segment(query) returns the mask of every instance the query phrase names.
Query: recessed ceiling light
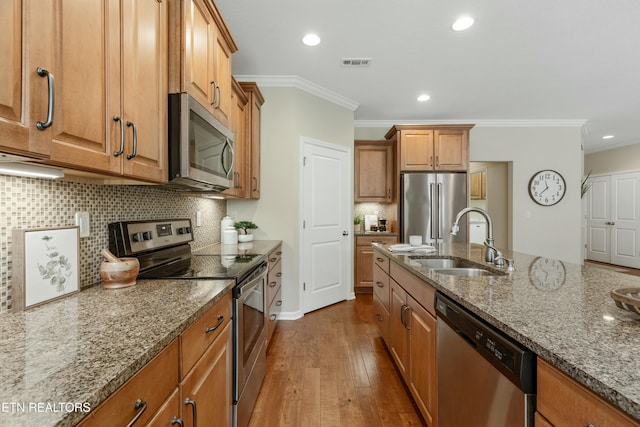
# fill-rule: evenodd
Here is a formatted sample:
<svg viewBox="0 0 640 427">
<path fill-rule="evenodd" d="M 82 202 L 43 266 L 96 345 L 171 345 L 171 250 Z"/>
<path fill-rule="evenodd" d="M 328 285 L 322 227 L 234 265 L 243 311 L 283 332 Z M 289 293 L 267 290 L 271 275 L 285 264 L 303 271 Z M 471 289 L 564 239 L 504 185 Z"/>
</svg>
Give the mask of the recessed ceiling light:
<svg viewBox="0 0 640 427">
<path fill-rule="evenodd" d="M 604 140 L 609 140 L 614 138 L 614 135 L 606 135 L 601 138 Z"/>
<path fill-rule="evenodd" d="M 321 40 L 319 36 L 318 35 L 313 33 L 308 33 L 310 34 L 305 35 L 302 40 L 305 45 L 310 46 L 315 46 L 319 44 Z"/>
<path fill-rule="evenodd" d="M 468 16 L 464 16 L 459 18 L 452 24 L 451 28 L 455 31 L 463 31 L 469 28 L 473 25 L 474 21 L 473 17 Z"/>
<path fill-rule="evenodd" d="M 422 94 L 417 97 L 417 101 L 424 102 L 428 101 L 430 98 L 431 97 L 427 94 Z"/>
</svg>

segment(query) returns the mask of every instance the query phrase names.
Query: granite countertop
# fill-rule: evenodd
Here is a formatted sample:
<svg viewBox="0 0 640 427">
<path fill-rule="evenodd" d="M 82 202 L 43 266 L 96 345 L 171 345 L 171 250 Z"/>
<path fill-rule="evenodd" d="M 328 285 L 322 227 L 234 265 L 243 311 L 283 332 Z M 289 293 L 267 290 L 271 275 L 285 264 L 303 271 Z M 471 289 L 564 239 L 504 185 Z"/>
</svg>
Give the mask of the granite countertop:
<svg viewBox="0 0 640 427">
<path fill-rule="evenodd" d="M 546 262 L 542 258 L 515 252 L 506 252 L 505 256 L 515 259 L 515 272 L 502 276 L 466 277 L 438 274 L 421 265 L 409 254 L 392 254 L 384 245 L 374 244 L 375 249 L 384 252 L 396 263 L 423 279 L 489 323 L 532 350 L 539 356 L 638 420 L 640 414 L 640 316 L 617 307 L 609 295 L 611 290 L 624 287 L 640 287 L 640 277 L 620 273 L 593 265 L 581 265 L 558 261 Z M 484 261 L 484 247 L 476 244 L 464 245 L 440 245 L 437 255 L 465 258 L 486 265 Z M 422 258 L 435 255 L 417 255 Z M 544 264 L 547 268 L 539 269 Z"/>
<path fill-rule="evenodd" d="M 127 288 L 107 290 L 98 285 L 55 301 L 21 312 L 0 314 L 0 425 L 23 426 L 73 426 L 88 414 L 82 411 L 72 412 L 65 410 L 67 403 L 85 405 L 94 409 L 185 330 L 209 308 L 222 298 L 237 283 L 232 280 L 138 280 L 136 285 Z M 224 248 L 217 244 L 204 249 L 198 253 L 222 254 L 237 250 L 265 255 L 276 247 L 281 241 L 257 241 L 242 248 Z"/>
</svg>

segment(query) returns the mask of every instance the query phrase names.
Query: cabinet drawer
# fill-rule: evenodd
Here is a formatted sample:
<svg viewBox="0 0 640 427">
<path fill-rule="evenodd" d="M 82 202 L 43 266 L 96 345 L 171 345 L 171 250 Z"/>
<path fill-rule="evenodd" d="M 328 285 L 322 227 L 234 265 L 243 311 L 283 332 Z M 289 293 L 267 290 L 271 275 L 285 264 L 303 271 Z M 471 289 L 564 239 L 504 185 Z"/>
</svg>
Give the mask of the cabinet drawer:
<svg viewBox="0 0 640 427">
<path fill-rule="evenodd" d="M 208 310 L 186 330 L 183 333 L 180 338 L 181 349 L 180 378 L 184 378 L 204 352 L 209 347 L 231 319 L 232 303 L 232 293 L 228 292 L 225 296 Z"/>
<path fill-rule="evenodd" d="M 387 274 L 389 274 L 390 262 L 389 258 L 386 256 L 381 254 L 380 252 L 374 251 L 373 257 L 374 265 L 374 266 L 378 266 L 381 270 Z"/>
<path fill-rule="evenodd" d="M 378 327 L 380 334 L 387 345 L 388 345 L 388 339 L 390 324 L 390 317 L 389 313 L 383 306 L 383 305 L 375 293 L 373 299 L 374 321 Z"/>
<path fill-rule="evenodd" d="M 630 427 L 639 425 L 619 410 L 543 360 L 538 357 L 537 366 L 537 378 L 538 392 L 536 409 L 554 426 L 585 426 L 589 425 L 598 426 Z"/>
<path fill-rule="evenodd" d="M 178 371 L 179 349 L 178 340 L 174 341 L 147 364 L 91 413 L 80 425 L 84 427 L 126 425 L 135 418 L 137 414 L 142 413 L 136 423 L 140 425 L 145 425 L 157 411 L 178 385 Z"/>
<path fill-rule="evenodd" d="M 180 413 L 179 388 L 176 388 L 170 397 L 164 402 L 162 406 L 145 427 L 171 427 L 173 424 L 174 417 L 179 419 Z"/>
<path fill-rule="evenodd" d="M 374 283 L 373 288 L 374 293 L 378 298 L 380 302 L 388 313 L 390 310 L 390 279 L 388 275 L 382 269 L 379 265 L 374 265 L 373 280 Z"/>
<path fill-rule="evenodd" d="M 267 258 L 269 271 L 270 270 L 279 262 L 280 262 L 282 254 L 282 247 L 280 244 L 278 247 L 269 254 Z"/>
<path fill-rule="evenodd" d="M 389 245 L 397 243 L 397 236 L 383 235 L 378 236 L 374 235 L 367 235 L 365 236 L 356 236 L 356 246 L 369 246 L 373 243 L 379 243 L 385 245 Z"/>
<path fill-rule="evenodd" d="M 282 263 L 278 262 L 272 269 L 270 268 L 267 276 L 266 299 L 266 305 L 269 306 L 273 301 L 276 294 L 279 290 L 281 285 L 281 280 L 282 274 L 281 267 Z"/>
<path fill-rule="evenodd" d="M 267 342 L 270 342 L 272 336 L 281 311 L 282 303 L 281 289 L 279 286 L 273 301 L 270 305 L 268 310 L 267 329 Z"/>
</svg>

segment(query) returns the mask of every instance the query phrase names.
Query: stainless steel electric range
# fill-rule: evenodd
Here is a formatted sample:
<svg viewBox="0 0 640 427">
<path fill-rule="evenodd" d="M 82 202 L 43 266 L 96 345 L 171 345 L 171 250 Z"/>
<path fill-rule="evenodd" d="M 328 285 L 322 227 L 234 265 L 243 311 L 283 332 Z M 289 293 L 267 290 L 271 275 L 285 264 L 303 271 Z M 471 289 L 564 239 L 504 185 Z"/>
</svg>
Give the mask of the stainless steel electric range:
<svg viewBox="0 0 640 427">
<path fill-rule="evenodd" d="M 169 219 L 165 220 L 127 221 L 109 224 L 109 248 L 117 257 L 137 257 L 140 263 L 139 279 L 172 279 L 179 280 L 236 279 L 236 285 L 233 289 L 233 325 L 234 383 L 232 392 L 234 397 L 233 418 L 235 426 L 243 427 L 247 425 L 265 375 L 266 367 L 266 353 L 264 349 L 266 323 L 264 298 L 267 279 L 266 254 L 253 253 L 249 250 L 237 250 L 238 246 L 225 246 L 223 250 L 203 250 L 193 253 L 190 244 L 193 240 L 193 231 L 190 219 Z"/>
</svg>

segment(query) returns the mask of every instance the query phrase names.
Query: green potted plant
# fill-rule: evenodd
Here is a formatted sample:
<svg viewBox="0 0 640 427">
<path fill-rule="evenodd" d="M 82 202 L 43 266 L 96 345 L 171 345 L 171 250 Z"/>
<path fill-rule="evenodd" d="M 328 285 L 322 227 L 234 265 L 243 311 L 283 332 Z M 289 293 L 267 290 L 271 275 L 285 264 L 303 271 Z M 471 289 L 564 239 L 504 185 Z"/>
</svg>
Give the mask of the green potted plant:
<svg viewBox="0 0 640 427">
<path fill-rule="evenodd" d="M 234 227 L 239 230 L 242 230 L 242 235 L 240 232 L 238 235 L 238 242 L 246 242 L 253 241 L 253 235 L 251 234 L 251 230 L 259 228 L 256 224 L 250 221 L 239 221 L 234 223 Z"/>
<path fill-rule="evenodd" d="M 354 232 L 359 232 L 362 230 L 362 226 L 361 222 L 362 220 L 361 216 L 357 215 L 355 216 L 354 217 Z"/>
</svg>

